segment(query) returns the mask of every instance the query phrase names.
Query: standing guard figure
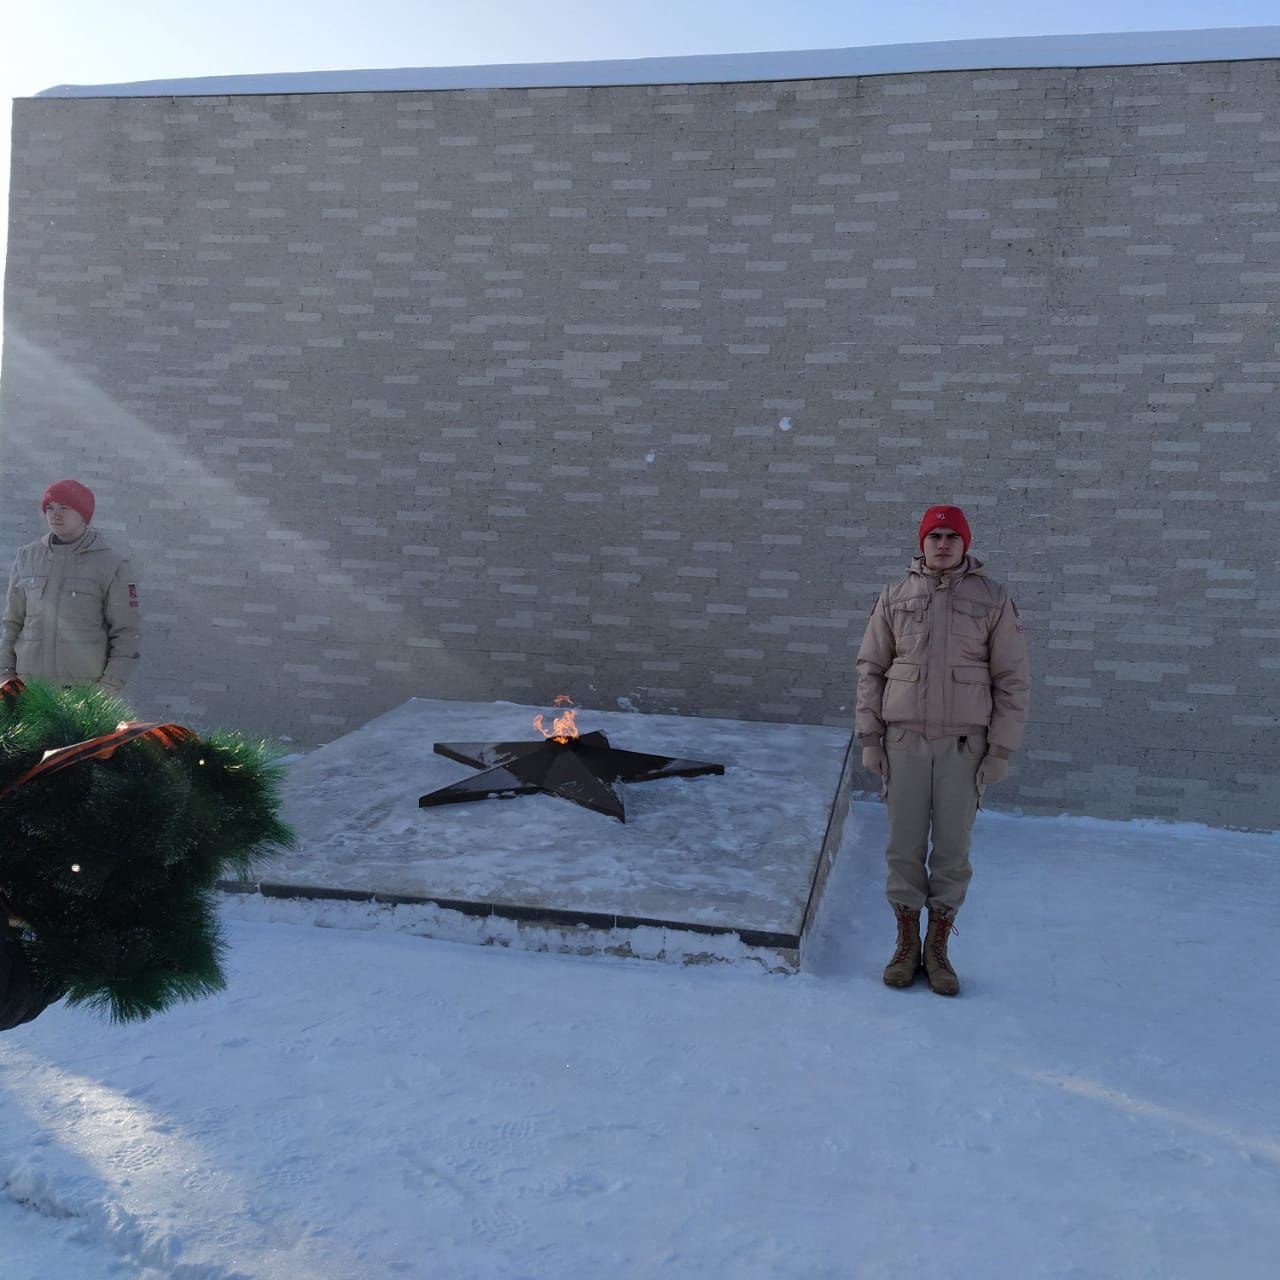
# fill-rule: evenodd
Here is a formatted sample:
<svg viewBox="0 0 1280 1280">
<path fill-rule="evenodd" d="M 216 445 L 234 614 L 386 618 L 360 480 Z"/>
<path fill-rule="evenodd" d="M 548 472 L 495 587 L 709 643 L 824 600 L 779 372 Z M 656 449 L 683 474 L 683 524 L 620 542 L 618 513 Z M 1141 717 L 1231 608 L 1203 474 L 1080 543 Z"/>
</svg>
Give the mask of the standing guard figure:
<svg viewBox="0 0 1280 1280">
<path fill-rule="evenodd" d="M 1010 754 L 1020 746 L 1029 704 L 1029 668 L 1022 622 L 1007 590 L 987 577 L 981 562 L 969 555 L 971 529 L 960 507 L 930 506 L 919 523 L 919 551 L 901 580 L 886 587 L 877 600 L 859 650 L 855 732 L 863 745 L 863 766 L 881 776 L 889 817 L 886 895 L 898 921 L 897 944 L 883 981 L 893 987 L 910 987 L 922 963 L 932 991 L 956 996 L 960 986 L 946 947 L 972 874 L 969 856 L 972 828 L 985 787 L 1008 778 Z M 921 956 L 920 911 L 927 905 L 930 918 Z"/>
</svg>

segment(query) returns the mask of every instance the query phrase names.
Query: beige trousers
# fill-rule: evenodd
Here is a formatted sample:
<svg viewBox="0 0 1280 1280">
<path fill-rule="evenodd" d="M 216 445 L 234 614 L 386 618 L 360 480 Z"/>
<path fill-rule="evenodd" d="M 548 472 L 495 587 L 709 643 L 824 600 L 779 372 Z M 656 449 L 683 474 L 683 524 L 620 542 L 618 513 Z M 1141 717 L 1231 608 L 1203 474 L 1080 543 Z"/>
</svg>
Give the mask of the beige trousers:
<svg viewBox="0 0 1280 1280">
<path fill-rule="evenodd" d="M 962 738 L 952 737 L 928 740 L 921 733 L 889 725 L 885 737 L 890 776 L 884 792 L 890 820 L 890 837 L 886 852 L 887 870 L 886 896 L 891 904 L 918 910 L 927 905 L 930 911 L 953 915 L 963 903 L 972 872 L 969 857 L 971 832 L 980 800 L 975 775 L 987 748 L 986 733 L 980 730 Z"/>
</svg>

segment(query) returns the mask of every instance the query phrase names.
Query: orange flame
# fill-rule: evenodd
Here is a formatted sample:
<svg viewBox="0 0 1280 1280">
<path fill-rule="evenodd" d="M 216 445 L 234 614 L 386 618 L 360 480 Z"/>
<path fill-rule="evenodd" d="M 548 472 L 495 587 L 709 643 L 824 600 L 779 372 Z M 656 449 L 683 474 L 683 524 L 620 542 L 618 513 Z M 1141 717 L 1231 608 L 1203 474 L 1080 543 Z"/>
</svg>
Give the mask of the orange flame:
<svg viewBox="0 0 1280 1280">
<path fill-rule="evenodd" d="M 567 694 L 554 697 L 553 706 L 566 708 L 563 714 L 555 717 L 550 730 L 544 728 L 544 716 L 538 713 L 533 722 L 534 726 L 545 738 L 551 738 L 563 745 L 580 736 L 576 723 L 576 713 L 573 700 Z"/>
</svg>

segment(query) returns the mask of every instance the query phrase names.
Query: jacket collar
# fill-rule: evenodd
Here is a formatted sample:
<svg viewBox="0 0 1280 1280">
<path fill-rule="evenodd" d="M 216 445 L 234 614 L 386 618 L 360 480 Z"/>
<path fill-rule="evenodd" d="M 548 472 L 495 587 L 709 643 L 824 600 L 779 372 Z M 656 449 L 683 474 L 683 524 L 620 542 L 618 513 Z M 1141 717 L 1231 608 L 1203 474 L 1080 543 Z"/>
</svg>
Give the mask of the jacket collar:
<svg viewBox="0 0 1280 1280">
<path fill-rule="evenodd" d="M 967 554 L 959 566 L 945 575 L 926 569 L 923 554 L 913 557 L 908 566 L 908 574 L 936 581 L 945 576 L 956 583 L 967 576 L 985 576 L 985 569 L 981 560 Z"/>
<path fill-rule="evenodd" d="M 87 528 L 75 541 L 54 544 L 52 530 L 48 531 L 40 540 L 53 554 L 70 555 L 93 549 L 99 541 L 97 532 L 91 528 Z"/>
</svg>

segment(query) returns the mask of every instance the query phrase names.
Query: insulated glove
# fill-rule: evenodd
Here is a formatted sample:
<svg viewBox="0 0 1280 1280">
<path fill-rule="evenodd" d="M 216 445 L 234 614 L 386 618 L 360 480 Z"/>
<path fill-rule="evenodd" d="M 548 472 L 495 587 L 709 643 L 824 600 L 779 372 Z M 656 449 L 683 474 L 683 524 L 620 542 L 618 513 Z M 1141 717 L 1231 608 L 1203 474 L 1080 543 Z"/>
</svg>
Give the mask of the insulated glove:
<svg viewBox="0 0 1280 1280">
<path fill-rule="evenodd" d="M 980 787 L 1006 780 L 1009 774 L 1009 760 L 990 753 L 985 755 L 980 764 L 976 776 L 976 783 Z"/>
<path fill-rule="evenodd" d="M 887 754 L 882 745 L 864 745 L 862 753 L 862 763 L 864 768 L 887 780 L 889 775 L 889 766 Z"/>
</svg>

